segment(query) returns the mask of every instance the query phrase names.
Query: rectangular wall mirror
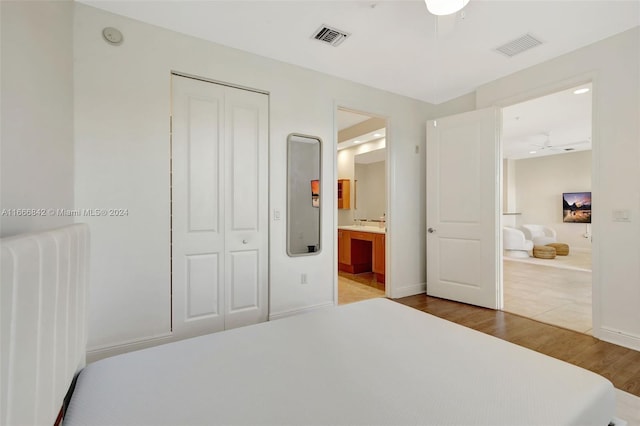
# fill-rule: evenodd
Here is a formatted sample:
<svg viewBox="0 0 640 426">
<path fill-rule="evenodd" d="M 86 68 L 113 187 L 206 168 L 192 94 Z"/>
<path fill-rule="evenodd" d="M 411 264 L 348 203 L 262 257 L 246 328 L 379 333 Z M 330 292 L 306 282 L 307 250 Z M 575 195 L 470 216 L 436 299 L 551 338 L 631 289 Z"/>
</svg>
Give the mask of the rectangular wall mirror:
<svg viewBox="0 0 640 426">
<path fill-rule="evenodd" d="M 290 134 L 287 140 L 287 250 L 288 256 L 314 255 L 320 251 L 320 221 L 323 202 L 321 198 L 321 139 L 317 137 L 298 134 Z"/>
</svg>

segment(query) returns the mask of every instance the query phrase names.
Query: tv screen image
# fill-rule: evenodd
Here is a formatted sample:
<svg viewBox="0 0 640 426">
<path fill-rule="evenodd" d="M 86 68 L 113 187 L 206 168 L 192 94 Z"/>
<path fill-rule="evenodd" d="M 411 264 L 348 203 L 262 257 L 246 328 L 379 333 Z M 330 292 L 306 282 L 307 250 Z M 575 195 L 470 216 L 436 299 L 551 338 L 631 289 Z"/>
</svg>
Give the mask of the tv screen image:
<svg viewBox="0 0 640 426">
<path fill-rule="evenodd" d="M 591 223 L 591 192 L 571 192 L 571 193 L 562 193 L 563 201 L 563 222 L 570 223 Z"/>
</svg>

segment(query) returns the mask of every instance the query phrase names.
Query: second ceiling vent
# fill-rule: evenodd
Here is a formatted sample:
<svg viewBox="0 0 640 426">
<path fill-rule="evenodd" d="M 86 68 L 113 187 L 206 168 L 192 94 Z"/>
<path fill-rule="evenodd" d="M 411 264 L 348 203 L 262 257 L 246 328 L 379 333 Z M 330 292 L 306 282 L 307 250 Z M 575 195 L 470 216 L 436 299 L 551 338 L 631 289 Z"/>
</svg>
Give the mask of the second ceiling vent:
<svg viewBox="0 0 640 426">
<path fill-rule="evenodd" d="M 346 32 L 323 24 L 320 28 L 313 33 L 312 38 L 331 45 L 335 47 L 339 45 L 348 38 L 350 34 Z"/>
<path fill-rule="evenodd" d="M 542 42 L 530 34 L 526 34 L 510 42 L 496 48 L 495 50 L 503 54 L 508 57 L 512 57 L 525 51 L 542 44 Z"/>
</svg>

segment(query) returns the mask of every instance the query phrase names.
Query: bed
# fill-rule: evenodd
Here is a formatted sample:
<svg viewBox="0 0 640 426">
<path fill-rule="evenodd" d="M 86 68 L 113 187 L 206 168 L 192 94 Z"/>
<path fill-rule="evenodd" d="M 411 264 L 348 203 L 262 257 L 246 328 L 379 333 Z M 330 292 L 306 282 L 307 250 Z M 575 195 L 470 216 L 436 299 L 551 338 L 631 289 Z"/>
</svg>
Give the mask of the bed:
<svg viewBox="0 0 640 426">
<path fill-rule="evenodd" d="M 381 298 L 317 311 L 159 346 L 109 358 L 84 366 L 79 362 L 80 373 L 64 419 L 64 425 L 165 425 L 262 424 L 277 425 L 328 424 L 551 425 L 606 425 L 614 419 L 614 387 L 605 378 L 580 368 L 385 299 Z M 84 358 L 84 348 L 80 348 L 80 358 Z"/>
</svg>

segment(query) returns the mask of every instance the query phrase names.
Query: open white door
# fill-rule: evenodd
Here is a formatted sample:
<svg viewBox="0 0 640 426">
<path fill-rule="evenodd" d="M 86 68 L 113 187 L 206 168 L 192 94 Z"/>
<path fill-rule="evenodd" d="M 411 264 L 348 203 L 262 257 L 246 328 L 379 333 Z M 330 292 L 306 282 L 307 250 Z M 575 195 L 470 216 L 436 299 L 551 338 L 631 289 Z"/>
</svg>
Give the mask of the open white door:
<svg viewBox="0 0 640 426">
<path fill-rule="evenodd" d="M 498 291 L 499 269 L 498 259 L 499 247 L 499 121 L 498 109 L 490 108 L 429 121 L 427 125 L 427 197 L 427 294 L 433 296 L 495 309 L 501 308 L 501 296 Z"/>
</svg>

